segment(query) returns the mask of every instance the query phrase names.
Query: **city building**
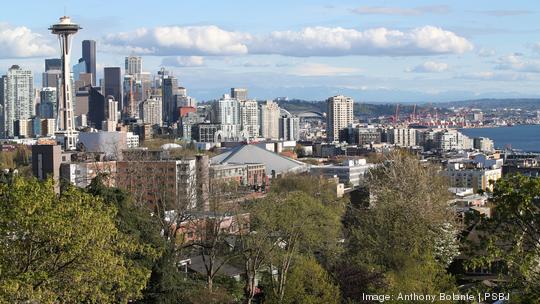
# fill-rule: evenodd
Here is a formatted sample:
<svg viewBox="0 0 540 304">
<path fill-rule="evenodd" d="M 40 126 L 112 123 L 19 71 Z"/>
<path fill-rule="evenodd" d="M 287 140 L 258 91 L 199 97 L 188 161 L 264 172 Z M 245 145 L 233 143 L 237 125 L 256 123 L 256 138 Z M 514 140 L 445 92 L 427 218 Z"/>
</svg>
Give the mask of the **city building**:
<svg viewBox="0 0 540 304">
<path fill-rule="evenodd" d="M 349 139 L 347 142 L 351 144 L 355 144 L 361 146 L 375 144 L 380 144 L 382 141 L 382 133 L 381 129 L 372 127 L 368 127 L 350 126 L 348 129 L 348 133 Z"/>
<path fill-rule="evenodd" d="M 245 88 L 231 88 L 231 92 L 230 94 L 231 98 L 237 99 L 239 101 L 246 101 L 248 98 L 248 90 Z"/>
<path fill-rule="evenodd" d="M 54 87 L 43 87 L 40 92 L 40 104 L 38 105 L 39 113 L 39 117 L 44 118 L 56 118 L 56 114 L 57 110 L 56 108 L 57 102 L 57 89 Z"/>
<path fill-rule="evenodd" d="M 61 70 L 62 62 L 60 58 L 52 58 L 48 59 L 45 59 L 45 72 L 52 70 L 60 71 Z"/>
<path fill-rule="evenodd" d="M 97 129 L 101 129 L 103 120 L 106 120 L 106 107 L 105 96 L 101 92 L 99 87 L 91 87 L 89 91 L 88 102 L 88 124 L 93 127 Z"/>
<path fill-rule="evenodd" d="M 477 149 L 483 152 L 492 152 L 495 150 L 494 147 L 494 143 L 491 139 L 484 137 L 473 138 L 473 145 L 474 149 Z"/>
<path fill-rule="evenodd" d="M 310 166 L 310 174 L 315 175 L 321 175 L 325 177 L 330 178 L 337 176 L 340 182 L 350 187 L 356 187 L 360 186 L 362 181 L 365 180 L 370 169 L 374 168 L 377 165 L 373 164 L 368 164 L 365 159 L 349 159 L 344 161 L 338 165 L 332 165 Z"/>
<path fill-rule="evenodd" d="M 128 191 L 137 202 L 142 203 L 146 203 L 150 206 L 154 206 L 157 203 L 161 203 L 167 206 L 184 206 L 187 208 L 193 208 L 197 207 L 197 172 L 196 168 L 197 162 L 195 158 L 187 158 L 179 160 L 165 160 L 157 161 L 151 160 L 121 161 L 117 162 L 117 187 Z"/>
<path fill-rule="evenodd" d="M 246 131 L 249 135 L 250 138 L 255 138 L 259 137 L 260 124 L 259 123 L 259 111 L 257 102 L 254 100 L 243 100 L 239 102 L 240 120 L 241 130 Z"/>
<path fill-rule="evenodd" d="M 174 122 L 174 118 L 176 110 L 175 97 L 173 96 L 177 94 L 178 84 L 178 79 L 173 76 L 168 76 L 167 78 L 163 78 L 162 91 L 162 103 L 163 111 L 162 115 L 163 121 L 168 124 L 172 124 Z"/>
<path fill-rule="evenodd" d="M 390 129 L 387 134 L 388 138 L 388 142 L 397 146 L 404 147 L 412 147 L 417 145 L 417 130 L 410 128 L 396 128 L 394 129 Z"/>
<path fill-rule="evenodd" d="M 279 139 L 279 120 L 281 116 L 280 108 L 276 102 L 268 100 L 266 103 L 261 105 L 260 110 L 260 125 L 261 131 L 260 133 L 261 137 L 268 139 Z"/>
<path fill-rule="evenodd" d="M 109 96 L 109 95 L 113 96 L 116 101 L 123 101 L 122 91 L 122 87 L 121 68 L 119 67 L 104 67 L 104 77 L 103 92 L 102 90 L 104 96 Z M 120 110 L 125 105 L 118 105 Z"/>
<path fill-rule="evenodd" d="M 281 109 L 282 114 L 279 120 L 279 139 L 285 140 L 296 141 L 300 139 L 300 120 L 298 117 L 291 115 L 287 110 Z"/>
<path fill-rule="evenodd" d="M 62 159 L 61 155 L 62 153 L 60 145 L 32 145 L 32 170 L 35 177 L 41 180 L 45 179 L 50 177 L 56 181 L 58 181 L 60 174 L 60 166 Z"/>
<path fill-rule="evenodd" d="M 448 165 L 446 169 L 441 172 L 443 176 L 447 177 L 451 187 L 468 188 L 473 188 L 475 192 L 479 190 L 487 191 L 488 190 L 493 191 L 493 183 L 502 177 L 502 168 L 480 168 L 468 166 L 461 163 L 454 163 Z"/>
<path fill-rule="evenodd" d="M 225 152 L 211 158 L 210 161 L 210 165 L 225 164 L 262 164 L 265 166 L 266 174 L 269 178 L 274 178 L 281 175 L 289 173 L 299 173 L 308 171 L 308 166 L 304 163 L 278 154 L 267 150 L 258 146 L 249 144 L 247 145 L 240 145 Z"/>
<path fill-rule="evenodd" d="M 0 86 L 0 105 L 2 112 L 0 115 L 0 137 L 3 138 L 14 137 L 14 127 L 15 121 L 20 120 L 29 119 L 35 115 L 34 92 L 34 84 L 32 71 L 24 69 L 17 65 L 13 65 L 8 70 L 6 75 L 2 76 Z"/>
<path fill-rule="evenodd" d="M 128 75 L 137 75 L 142 73 L 142 57 L 138 56 L 127 56 L 129 57 L 125 57 L 125 73 Z"/>
<path fill-rule="evenodd" d="M 139 104 L 139 111 L 140 117 L 144 123 L 152 125 L 156 125 L 161 126 L 162 124 L 162 103 L 161 96 L 153 96 L 150 98 L 145 100 Z"/>
<path fill-rule="evenodd" d="M 105 182 L 107 187 L 114 187 L 116 183 L 116 161 L 107 161 L 90 159 L 85 161 L 77 161 L 63 162 L 60 166 L 60 178 L 64 181 L 66 181 L 78 187 L 84 188 L 88 187 L 94 178 L 100 173 L 103 178 L 102 182 Z"/>
<path fill-rule="evenodd" d="M 82 58 L 85 63 L 86 67 L 86 71 L 92 75 L 91 78 L 91 85 L 95 86 L 97 85 L 96 76 L 96 41 L 92 40 L 83 40 L 82 43 Z"/>
<path fill-rule="evenodd" d="M 349 125 L 353 123 L 353 98 L 341 95 L 337 95 L 339 96 L 334 96 L 327 99 L 327 141 L 331 142 L 339 140 L 339 135 L 342 130 L 346 129 Z"/>
</svg>

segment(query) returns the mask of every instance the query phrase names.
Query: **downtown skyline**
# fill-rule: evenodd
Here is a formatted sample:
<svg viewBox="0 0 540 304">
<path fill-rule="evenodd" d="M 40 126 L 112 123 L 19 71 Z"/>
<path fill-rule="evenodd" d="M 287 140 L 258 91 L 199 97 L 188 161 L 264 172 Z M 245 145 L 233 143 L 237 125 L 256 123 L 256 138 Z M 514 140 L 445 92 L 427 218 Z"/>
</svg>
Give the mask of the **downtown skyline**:
<svg viewBox="0 0 540 304">
<path fill-rule="evenodd" d="M 473 5 L 464 1 L 450 3 L 427 1 L 362 1 L 295 1 L 284 10 L 285 2 L 252 4 L 247 1 L 220 3 L 211 1 L 195 3 L 174 2 L 153 4 L 95 1 L 91 4 L 80 1 L 29 2 L 4 4 L 0 19 L 0 70 L 5 71 L 15 63 L 33 71 L 34 75 L 40 75 L 44 68 L 42 59 L 57 57 L 57 41 L 46 29 L 64 11 L 83 27 L 74 40 L 72 63 L 80 57 L 82 39 L 97 40 L 98 79 L 103 77 L 103 68 L 107 66 L 123 67 L 124 56 L 143 55 L 143 70 L 154 73 L 162 66 L 172 71 L 182 85 L 189 89 L 190 95 L 200 100 L 215 99 L 231 87 L 248 87 L 252 98 L 267 99 L 282 96 L 311 100 L 323 100 L 328 96 L 340 93 L 354 97 L 356 101 L 405 102 L 427 102 L 479 98 L 538 97 L 537 84 L 540 79 L 540 43 L 535 22 L 540 5 L 529 1 L 517 1 L 511 4 L 493 4 L 487 1 L 478 1 Z M 22 5 L 34 8 L 24 10 Z"/>
</svg>

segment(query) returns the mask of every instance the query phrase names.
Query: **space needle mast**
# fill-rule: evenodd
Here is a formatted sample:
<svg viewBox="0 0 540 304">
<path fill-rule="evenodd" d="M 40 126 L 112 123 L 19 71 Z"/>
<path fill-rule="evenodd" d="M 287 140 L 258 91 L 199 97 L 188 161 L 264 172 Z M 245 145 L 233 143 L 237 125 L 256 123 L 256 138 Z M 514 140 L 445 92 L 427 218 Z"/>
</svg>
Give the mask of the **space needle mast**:
<svg viewBox="0 0 540 304">
<path fill-rule="evenodd" d="M 59 23 L 52 25 L 49 29 L 54 34 L 58 36 L 62 54 L 62 70 L 61 89 L 59 97 L 58 113 L 55 133 L 57 140 L 61 142 L 64 149 L 67 150 L 71 150 L 75 149 L 77 142 L 77 133 L 75 129 L 73 111 L 70 62 L 71 40 L 71 36 L 77 33 L 81 27 L 71 21 L 70 17 L 64 16 L 59 19 Z"/>
</svg>

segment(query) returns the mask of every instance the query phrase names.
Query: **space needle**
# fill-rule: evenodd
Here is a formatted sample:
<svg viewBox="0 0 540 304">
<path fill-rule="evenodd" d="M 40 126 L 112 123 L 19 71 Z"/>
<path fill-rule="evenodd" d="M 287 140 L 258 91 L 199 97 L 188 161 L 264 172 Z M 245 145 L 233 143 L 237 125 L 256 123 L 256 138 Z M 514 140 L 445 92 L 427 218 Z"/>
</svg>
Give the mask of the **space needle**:
<svg viewBox="0 0 540 304">
<path fill-rule="evenodd" d="M 59 102 L 55 136 L 62 145 L 65 150 L 71 150 L 75 149 L 77 142 L 77 131 L 75 130 L 73 110 L 71 76 L 70 64 L 71 36 L 77 33 L 81 28 L 80 26 L 72 22 L 69 16 L 64 16 L 59 19 L 59 23 L 50 26 L 49 30 L 54 34 L 58 36 L 62 54 L 62 71 L 61 88 Z"/>
</svg>

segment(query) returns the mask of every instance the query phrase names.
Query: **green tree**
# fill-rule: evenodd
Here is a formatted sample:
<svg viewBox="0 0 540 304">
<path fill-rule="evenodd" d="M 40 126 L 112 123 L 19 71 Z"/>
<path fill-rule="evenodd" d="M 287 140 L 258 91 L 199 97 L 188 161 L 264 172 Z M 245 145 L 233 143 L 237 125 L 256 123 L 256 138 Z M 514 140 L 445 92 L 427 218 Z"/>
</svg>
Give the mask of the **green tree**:
<svg viewBox="0 0 540 304">
<path fill-rule="evenodd" d="M 329 248 L 335 248 L 341 235 L 340 213 L 331 205 L 326 205 L 303 192 L 297 191 L 280 194 L 274 193 L 257 203 L 252 212 L 252 227 L 258 234 L 272 236 L 269 240 L 271 247 L 268 251 L 270 255 L 268 258 L 271 269 L 278 273 L 270 279 L 270 288 L 274 299 L 279 302 L 283 300 L 288 282 L 288 276 L 296 258 L 302 254 L 310 256 L 318 252 L 324 252 Z"/>
<path fill-rule="evenodd" d="M 451 278 L 445 275 L 445 267 L 458 253 L 454 214 L 448 206 L 448 196 L 447 185 L 444 179 L 438 176 L 436 169 L 428 165 L 421 164 L 417 159 L 402 153 L 397 153 L 392 155 L 379 167 L 371 172 L 369 179 L 369 195 L 365 204 L 350 205 L 345 218 L 347 251 L 346 258 L 352 260 L 364 273 L 364 277 L 375 276 L 379 273 L 385 275 L 384 284 L 378 284 L 382 291 L 397 291 L 400 286 L 409 286 L 411 291 L 421 291 L 425 290 L 442 291 L 451 286 Z M 355 286 L 345 285 L 341 287 L 344 295 L 358 295 L 362 292 L 345 290 L 342 288 L 355 288 Z"/>
<path fill-rule="evenodd" d="M 150 269 L 135 262 L 129 257 L 136 255 L 149 255 L 153 252 L 152 248 L 139 244 L 129 236 L 119 231 L 115 223 L 116 208 L 105 204 L 102 198 L 93 196 L 80 189 L 67 186 L 60 195 L 55 194 L 53 181 L 40 182 L 34 179 L 26 179 L 15 177 L 8 183 L 0 183 L 0 301 L 7 303 L 23 302 L 58 303 L 80 303 L 84 302 L 101 303 L 124 303 L 141 297 L 141 293 L 150 275 Z"/>
<path fill-rule="evenodd" d="M 478 227 L 481 237 L 481 247 L 486 254 L 475 258 L 471 266 L 479 266 L 488 267 L 503 262 L 504 266 L 505 280 L 499 285 L 503 290 L 514 293 L 514 302 L 540 302 L 540 179 L 528 177 L 521 175 L 514 175 L 497 181 L 490 200 L 494 207 L 492 217 L 483 219 Z"/>
<path fill-rule="evenodd" d="M 340 302 L 340 296 L 339 287 L 333 283 L 329 275 L 317 261 L 312 257 L 299 257 L 291 270 L 287 285 L 285 289 L 285 294 L 282 303 L 313 304 L 328 304 Z"/>
</svg>

